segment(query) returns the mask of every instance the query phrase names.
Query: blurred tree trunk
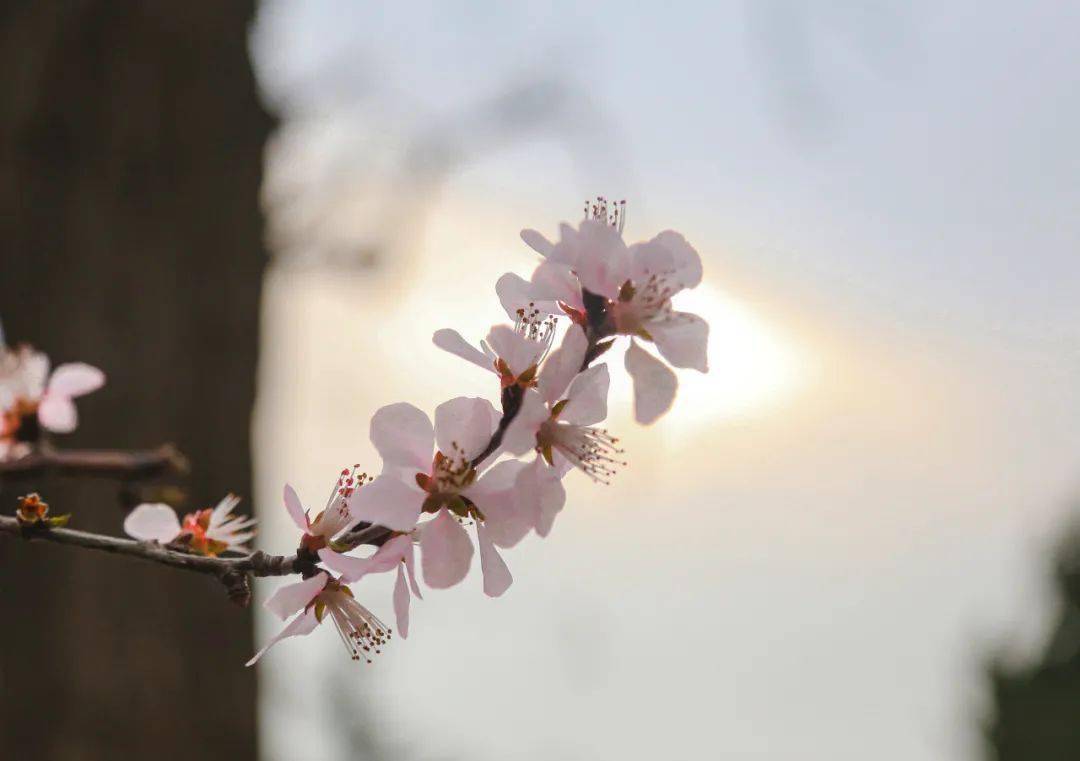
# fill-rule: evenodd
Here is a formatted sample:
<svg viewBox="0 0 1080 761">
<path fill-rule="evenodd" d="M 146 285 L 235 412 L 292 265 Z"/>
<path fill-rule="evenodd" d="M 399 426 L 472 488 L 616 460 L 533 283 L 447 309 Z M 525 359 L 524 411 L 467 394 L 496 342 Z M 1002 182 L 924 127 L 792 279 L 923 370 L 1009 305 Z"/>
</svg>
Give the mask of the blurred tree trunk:
<svg viewBox="0 0 1080 761">
<path fill-rule="evenodd" d="M 272 124 L 257 98 L 246 47 L 253 2 L 142 2 L 111 0 L 51 2 L 4 2 L 0 11 L 0 64 L 4 70 L 0 125 L 0 315 L 10 341 L 32 341 L 58 361 L 84 360 L 107 370 L 106 388 L 80 401 L 81 426 L 62 446 L 146 447 L 172 440 L 191 459 L 188 508 L 212 505 L 229 490 L 251 495 L 250 414 L 254 402 L 258 305 L 265 257 L 258 200 L 263 144 Z M 70 548 L 0 540 L 0 757 L 11 759 L 249 759 L 255 756 L 255 678 L 243 664 L 253 651 L 251 614 L 231 604 L 215 580 Z M 74 512 L 74 527 L 119 534 L 123 516 L 114 482 L 66 479 L 0 484 L 0 507 L 8 513 L 18 490 L 34 487 L 60 512 Z"/>
</svg>

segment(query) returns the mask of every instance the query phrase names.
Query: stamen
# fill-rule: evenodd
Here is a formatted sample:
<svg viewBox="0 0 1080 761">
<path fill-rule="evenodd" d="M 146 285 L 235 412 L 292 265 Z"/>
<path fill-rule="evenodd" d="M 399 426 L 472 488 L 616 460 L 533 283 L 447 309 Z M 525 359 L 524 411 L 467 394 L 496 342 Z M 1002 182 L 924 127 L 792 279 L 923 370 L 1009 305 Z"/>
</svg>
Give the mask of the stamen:
<svg viewBox="0 0 1080 761">
<path fill-rule="evenodd" d="M 595 481 L 607 485 L 617 471 L 617 466 L 625 467 L 628 463 L 615 458 L 626 451 L 617 446 L 619 440 L 604 429 L 549 420 L 542 425 L 538 436 L 541 446 L 548 445 L 559 452 L 576 467 Z"/>
<path fill-rule="evenodd" d="M 594 202 L 585 201 L 584 212 L 584 218 L 598 220 L 616 228 L 619 233 L 623 234 L 626 218 L 626 200 L 621 200 L 616 203 L 609 200 L 602 196 L 597 196 Z"/>
<path fill-rule="evenodd" d="M 392 638 L 392 631 L 366 608 L 355 600 L 347 587 L 340 587 L 322 594 L 321 598 L 330 614 L 339 636 L 353 660 L 358 661 L 362 658 L 368 663 L 372 663 L 371 656 L 381 653 L 381 648 Z"/>
</svg>

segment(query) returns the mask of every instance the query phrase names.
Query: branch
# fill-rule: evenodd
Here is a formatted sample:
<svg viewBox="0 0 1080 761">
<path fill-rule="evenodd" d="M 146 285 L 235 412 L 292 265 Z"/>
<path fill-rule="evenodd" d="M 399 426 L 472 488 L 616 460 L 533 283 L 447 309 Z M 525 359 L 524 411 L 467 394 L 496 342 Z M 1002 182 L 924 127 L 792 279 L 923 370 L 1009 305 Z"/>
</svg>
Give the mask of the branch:
<svg viewBox="0 0 1080 761">
<path fill-rule="evenodd" d="M 0 516 L 0 534 L 9 534 L 30 541 L 45 541 L 131 557 L 172 567 L 215 576 L 223 583 L 233 601 L 245 606 L 250 602 L 251 591 L 247 576 L 266 577 L 315 573 L 314 559 L 300 554 L 289 556 L 273 556 L 260 551 L 241 557 L 211 557 L 186 553 L 157 544 L 96 534 L 67 528 L 50 528 L 36 525 L 24 526 L 14 517 Z"/>
<path fill-rule="evenodd" d="M 9 475 L 37 474 L 49 471 L 89 475 L 130 477 L 154 475 L 160 472 L 169 472 L 181 474 L 188 472 L 188 461 L 173 444 L 166 444 L 151 450 L 62 450 L 43 444 L 24 457 L 10 461 L 0 461 L 0 478 Z"/>
</svg>

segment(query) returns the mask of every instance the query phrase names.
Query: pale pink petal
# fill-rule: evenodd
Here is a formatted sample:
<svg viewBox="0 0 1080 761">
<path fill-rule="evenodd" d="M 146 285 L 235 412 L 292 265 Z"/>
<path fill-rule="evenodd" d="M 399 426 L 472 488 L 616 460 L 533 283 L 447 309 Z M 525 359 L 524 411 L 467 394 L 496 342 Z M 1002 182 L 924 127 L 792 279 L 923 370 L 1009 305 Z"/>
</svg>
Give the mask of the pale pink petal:
<svg viewBox="0 0 1080 761">
<path fill-rule="evenodd" d="M 168 505 L 160 503 L 143 503 L 134 508 L 125 519 L 123 526 L 125 533 L 134 538 L 143 541 L 156 541 L 162 544 L 167 544 L 176 538 L 181 532 L 181 524 L 175 511 Z"/>
<path fill-rule="evenodd" d="M 459 397 L 438 405 L 435 412 L 435 433 L 438 449 L 447 457 L 460 457 L 471 459 L 477 455 L 487 446 L 496 427 L 500 416 L 488 400 L 474 397 Z"/>
<path fill-rule="evenodd" d="M 547 260 L 573 268 L 577 266 L 581 252 L 579 241 L 579 232 L 567 223 L 560 223 L 560 240 L 546 255 Z"/>
<path fill-rule="evenodd" d="M 415 597 L 422 599 L 422 595 L 419 586 L 416 581 L 415 574 L 414 547 L 410 537 L 409 544 L 403 555 L 403 559 L 406 570 L 410 588 Z"/>
<path fill-rule="evenodd" d="M 353 583 L 369 573 L 381 573 L 389 571 L 401 564 L 407 553 L 412 554 L 412 537 L 407 534 L 399 534 L 388 540 L 371 555 L 367 557 L 357 557 L 336 552 L 328 548 L 321 549 L 318 553 L 320 558 L 329 569 L 341 575 L 347 583 Z"/>
<path fill-rule="evenodd" d="M 57 433 L 69 433 L 77 427 L 78 417 L 75 405 L 71 398 L 58 393 L 49 392 L 43 397 L 38 408 L 38 418 L 41 425 L 48 430 Z"/>
<path fill-rule="evenodd" d="M 616 299 L 622 286 L 631 276 L 631 261 L 629 252 L 618 231 L 613 227 L 601 221 L 589 219 L 582 223 L 577 241 L 579 256 L 575 270 L 582 287 L 591 292 L 612 299 Z"/>
<path fill-rule="evenodd" d="M 105 383 L 105 375 L 100 369 L 84 363 L 64 363 L 55 369 L 48 383 L 47 393 L 55 393 L 68 397 L 77 397 L 95 391 Z"/>
<path fill-rule="evenodd" d="M 538 535 L 545 538 L 549 533 L 556 515 L 564 508 L 566 493 L 561 481 L 562 475 L 557 469 L 547 466 L 542 458 L 538 457 L 519 473 L 514 493 L 520 511 L 529 516 Z"/>
<path fill-rule="evenodd" d="M 551 255 L 554 245 L 551 241 L 537 231 L 532 229 L 523 229 L 520 234 L 521 239 L 531 248 L 545 258 Z"/>
<path fill-rule="evenodd" d="M 451 587 L 464 579 L 468 572 L 474 550 L 467 533 L 452 515 L 444 508 L 439 511 L 433 520 L 424 525 L 420 539 L 421 563 L 424 579 L 428 586 L 438 589 Z"/>
<path fill-rule="evenodd" d="M 310 578 L 278 588 L 264 604 L 267 609 L 282 620 L 303 609 L 314 600 L 317 595 L 324 589 L 330 577 L 324 571 Z"/>
<path fill-rule="evenodd" d="M 411 598 L 402 565 L 398 563 L 398 569 L 393 594 L 393 604 L 398 632 L 403 639 L 407 638 L 409 629 L 409 618 Z"/>
<path fill-rule="evenodd" d="M 433 336 L 433 343 L 438 347 L 448 352 L 464 359 L 490 372 L 496 372 L 492 361 L 481 351 L 466 341 L 457 330 L 442 329 L 435 332 Z"/>
<path fill-rule="evenodd" d="M 537 309 L 553 314 L 561 314 L 563 311 L 559 305 L 559 301 L 578 311 L 585 311 L 581 291 L 581 286 L 573 272 L 564 265 L 548 261 L 544 261 L 533 272 L 530 281 L 532 285 L 532 302 Z"/>
<path fill-rule="evenodd" d="M 669 410 L 675 398 L 678 382 L 675 373 L 658 359 L 632 341 L 625 355 L 625 367 L 633 381 L 635 418 L 638 422 L 646 425 L 652 423 Z"/>
<path fill-rule="evenodd" d="M 660 319 L 650 321 L 646 326 L 657 348 L 663 357 L 674 366 L 680 368 L 691 368 L 704 372 L 708 372 L 707 345 L 709 328 L 707 322 L 697 315 L 683 312 L 673 312 Z"/>
<path fill-rule="evenodd" d="M 578 325 L 570 325 L 559 348 L 551 352 L 545 361 L 538 377 L 537 390 L 547 402 L 553 404 L 562 398 L 568 386 L 581 369 L 588 346 L 588 340 L 583 330 Z"/>
<path fill-rule="evenodd" d="M 694 288 L 701 282 L 703 271 L 702 263 L 700 257 L 696 251 L 685 239 L 681 234 L 671 230 L 667 230 L 654 237 L 653 242 L 663 246 L 670 254 L 674 264 L 673 280 L 683 288 Z"/>
<path fill-rule="evenodd" d="M 523 394 L 521 406 L 504 433 L 501 443 L 502 450 L 516 456 L 520 456 L 535 448 L 537 444 L 536 435 L 542 423 L 549 418 L 550 412 L 543 398 L 535 390 L 527 389 Z"/>
<path fill-rule="evenodd" d="M 380 408 L 372 418 L 370 426 L 370 439 L 388 466 L 407 467 L 426 472 L 430 469 L 434 436 L 431 422 L 426 414 L 411 404 L 405 403 L 397 403 Z"/>
<path fill-rule="evenodd" d="M 575 377 L 566 394 L 568 402 L 559 416 L 560 421 L 582 425 L 592 425 L 601 421 L 607 416 L 607 398 L 610 382 L 609 372 L 606 363 L 589 368 Z"/>
<path fill-rule="evenodd" d="M 47 380 L 49 376 L 50 360 L 44 353 L 39 352 L 28 346 L 23 346 L 18 349 L 18 372 L 21 383 L 20 395 L 32 400 L 38 399 L 45 393 Z"/>
<path fill-rule="evenodd" d="M 248 667 L 253 665 L 273 646 L 286 638 L 310 634 L 318 626 L 319 622 L 313 608 L 296 618 L 288 624 L 244 665 Z"/>
<path fill-rule="evenodd" d="M 409 531 L 414 527 L 420 514 L 425 495 L 415 484 L 406 483 L 402 478 L 411 477 L 408 473 L 402 473 L 400 478 L 397 474 L 384 473 L 358 490 L 355 494 L 351 506 L 352 519 L 380 525 L 395 531 Z"/>
<path fill-rule="evenodd" d="M 353 583 L 372 571 L 372 557 L 359 557 L 340 553 L 329 548 L 322 548 L 317 553 L 322 563 L 331 571 L 338 575 L 347 583 Z"/>
<path fill-rule="evenodd" d="M 487 529 L 494 543 L 501 547 L 511 547 L 517 544 L 533 526 L 533 522 L 529 514 L 519 508 L 515 493 L 518 476 L 525 467 L 525 463 L 515 460 L 505 460 L 498 463 L 488 470 L 471 486 L 461 493 L 475 504 L 484 516 Z"/>
<path fill-rule="evenodd" d="M 504 360 L 515 377 L 521 374 L 537 363 L 540 356 L 545 350 L 546 346 L 539 342 L 528 338 L 509 326 L 505 325 L 496 325 L 490 331 L 486 340 L 498 357 Z"/>
<path fill-rule="evenodd" d="M 288 513 L 298 528 L 303 532 L 308 533 L 310 526 L 310 520 L 297 494 L 291 485 L 285 484 L 283 492 L 283 500 Z"/>
<path fill-rule="evenodd" d="M 520 310 L 527 310 L 528 304 L 534 300 L 532 283 L 513 273 L 504 273 L 496 283 L 496 292 L 503 307 L 510 319 L 516 321 L 520 316 Z"/>
<path fill-rule="evenodd" d="M 483 579 L 484 593 L 491 597 L 499 597 L 511 586 L 513 579 L 509 570 L 492 541 L 484 524 L 477 524 L 477 533 Z"/>
</svg>

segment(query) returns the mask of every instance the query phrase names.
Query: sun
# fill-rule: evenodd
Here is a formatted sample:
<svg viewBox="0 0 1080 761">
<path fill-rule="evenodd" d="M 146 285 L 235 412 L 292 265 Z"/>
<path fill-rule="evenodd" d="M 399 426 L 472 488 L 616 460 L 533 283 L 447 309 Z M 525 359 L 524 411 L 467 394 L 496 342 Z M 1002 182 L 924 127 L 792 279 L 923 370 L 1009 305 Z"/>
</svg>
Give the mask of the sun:
<svg viewBox="0 0 1080 761">
<path fill-rule="evenodd" d="M 691 370 L 677 370 L 679 386 L 676 402 L 664 420 L 671 424 L 694 428 L 721 420 L 764 414 L 778 407 L 796 393 L 805 376 L 804 363 L 798 349 L 776 329 L 744 304 L 705 282 L 694 289 L 680 292 L 674 301 L 677 309 L 698 314 L 709 323 L 709 372 L 704 374 Z M 626 373 L 612 373 L 612 409 L 628 409 L 632 402 L 632 386 Z"/>
</svg>

